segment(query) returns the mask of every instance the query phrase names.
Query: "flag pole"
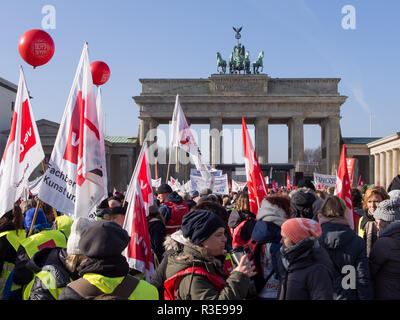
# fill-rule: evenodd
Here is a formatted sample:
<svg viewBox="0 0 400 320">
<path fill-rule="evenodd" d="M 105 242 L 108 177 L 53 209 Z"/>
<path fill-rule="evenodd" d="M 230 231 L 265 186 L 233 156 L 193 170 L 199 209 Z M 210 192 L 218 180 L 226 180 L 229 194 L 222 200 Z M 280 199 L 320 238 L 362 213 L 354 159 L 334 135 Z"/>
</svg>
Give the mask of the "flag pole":
<svg viewBox="0 0 400 320">
<path fill-rule="evenodd" d="M 33 228 L 34 227 L 37 216 L 38 211 L 40 204 L 41 206 L 42 201 L 38 198 L 38 199 L 35 211 L 30 228 L 28 235 L 28 237 L 32 234 Z M 44 160 L 43 159 L 41 163 L 44 174 L 45 174 L 46 170 L 46 168 Z M 56 218 L 56 213 L 55 208 L 52 208 L 55 215 Z"/>
</svg>

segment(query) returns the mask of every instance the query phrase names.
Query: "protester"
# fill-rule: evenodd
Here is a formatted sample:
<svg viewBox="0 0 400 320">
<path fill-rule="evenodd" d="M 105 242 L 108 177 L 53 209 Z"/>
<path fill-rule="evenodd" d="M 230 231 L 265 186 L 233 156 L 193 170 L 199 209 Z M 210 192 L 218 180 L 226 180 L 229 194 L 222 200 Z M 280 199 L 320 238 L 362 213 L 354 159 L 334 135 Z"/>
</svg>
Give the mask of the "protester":
<svg viewBox="0 0 400 320">
<path fill-rule="evenodd" d="M 59 213 L 61 212 L 56 211 L 55 220 L 52 226 L 52 229 L 61 231 L 65 234 L 67 238 L 70 236 L 72 224 L 73 224 L 74 220 L 67 215 L 65 214 Z"/>
<path fill-rule="evenodd" d="M 172 191 L 172 188 L 167 184 L 161 184 L 157 191 L 158 197 L 161 203 L 159 211 L 165 222 L 167 234 L 171 234 L 180 229 L 182 222 L 183 216 L 189 212 L 188 205 L 184 202 L 182 198 L 176 191 Z"/>
<path fill-rule="evenodd" d="M 77 267 L 86 260 L 79 247 L 79 242 L 82 232 L 94 221 L 80 216 L 71 226 L 71 232 L 67 242 L 67 248 L 53 247 L 55 248 L 45 248 L 34 254 L 31 260 L 27 263 L 27 267 L 35 274 L 33 279 L 26 287 L 24 291 L 24 300 L 57 300 L 61 291 L 70 282 L 79 278 L 77 271 Z"/>
<path fill-rule="evenodd" d="M 344 200 L 336 196 L 330 196 L 325 201 L 320 210 L 319 216 L 319 220 L 322 230 L 322 234 L 319 240 L 320 245 L 327 251 L 336 269 L 333 291 L 334 290 L 333 298 L 336 300 L 369 300 L 373 298 L 373 291 L 370 276 L 369 262 L 366 253 L 365 243 L 354 231 L 349 225 L 349 223 L 345 215 L 347 208 Z M 343 286 L 343 281 L 347 274 L 347 269 L 351 265 L 355 271 L 355 278 L 354 287 L 350 286 Z"/>
<path fill-rule="evenodd" d="M 189 210 L 191 209 L 197 204 L 193 199 L 197 198 L 198 194 L 199 195 L 198 191 L 192 191 L 188 193 L 184 193 L 184 195 L 186 196 L 182 197 L 188 206 Z"/>
<path fill-rule="evenodd" d="M 113 221 L 122 227 L 124 223 L 126 212 L 126 208 L 121 206 L 115 206 L 110 209 L 112 210 L 103 210 L 101 213 L 102 218 L 105 220 Z"/>
<path fill-rule="evenodd" d="M 164 221 L 159 212 L 158 206 L 152 205 L 149 209 L 149 214 L 147 218 L 151 247 L 153 258 L 154 267 L 157 268 L 158 264 L 162 261 L 164 252 L 163 244 L 165 240 L 166 234 L 166 230 Z"/>
<path fill-rule="evenodd" d="M 323 200 L 317 197 L 313 189 L 305 187 L 301 187 L 301 188 L 294 190 L 289 194 L 290 198 L 291 208 L 291 217 L 302 218 L 313 219 L 316 215 L 319 209 L 323 202 Z"/>
<path fill-rule="evenodd" d="M 371 270 L 371 274 L 374 285 L 374 289 L 375 299 L 382 300 L 400 300 L 400 288 L 399 284 L 400 274 L 400 222 L 396 222 L 400 217 L 400 209 L 397 203 L 393 200 L 383 200 L 378 206 L 374 214 L 375 219 L 377 222 L 377 228 L 379 229 L 378 238 L 373 247 L 369 258 Z"/>
<path fill-rule="evenodd" d="M 352 194 L 352 198 L 354 211 L 360 217 L 364 215 L 364 211 L 362 207 L 363 196 L 361 192 L 358 188 L 352 188 L 351 190 Z"/>
<path fill-rule="evenodd" d="M 27 268 L 27 264 L 36 252 L 47 247 L 53 247 L 66 248 L 67 240 L 65 234 L 58 230 L 51 230 L 44 213 L 41 209 L 38 209 L 36 218 L 32 230 L 32 234 L 23 240 L 19 248 L 18 248 L 14 272 L 14 282 L 19 285 L 26 285 L 32 280 L 33 274 L 31 270 Z M 27 234 L 28 235 L 30 231 L 36 209 L 32 208 L 27 211 L 24 220 L 24 227 Z"/>
<path fill-rule="evenodd" d="M 393 190 L 400 190 L 400 175 L 396 175 L 392 180 L 387 189 L 387 192 L 389 192 Z"/>
<path fill-rule="evenodd" d="M 374 213 L 376 209 L 380 202 L 390 198 L 386 192 L 382 187 L 377 186 L 375 187 L 368 188 L 364 196 L 363 203 L 364 215 L 359 219 L 358 234 L 366 242 L 367 256 L 369 256 L 374 243 L 377 239 L 378 231 L 374 217 Z"/>
<path fill-rule="evenodd" d="M 126 299 L 133 300 L 158 300 L 158 293 L 155 287 L 143 280 L 139 280 L 129 275 L 128 276 L 129 266 L 125 257 L 120 253 L 128 246 L 130 237 L 127 232 L 114 222 L 105 220 L 92 222 L 82 233 L 78 246 L 81 251 L 88 259 L 76 268 L 81 278 L 70 283 L 63 289 L 59 296 L 59 300 L 77 300 L 96 299 L 103 298 L 108 299 L 104 295 L 115 295 L 115 298 L 125 298 L 115 292 L 118 288 L 129 293 Z"/>
<path fill-rule="evenodd" d="M 24 200 L 20 203 L 19 207 L 20 206 L 23 216 L 26 212 L 27 211 L 32 208 L 35 208 L 37 204 L 35 200 L 33 199 L 27 199 L 29 200 Z"/>
<path fill-rule="evenodd" d="M 256 224 L 256 218 L 255 214 L 250 211 L 250 207 L 248 193 L 242 192 L 239 196 L 237 200 L 234 205 L 234 209 L 230 213 L 228 221 L 228 225 L 230 229 L 232 237 L 232 247 L 238 247 L 243 245 L 250 241 L 252 232 L 255 224 Z"/>
<path fill-rule="evenodd" d="M 228 278 L 223 271 L 222 264 L 217 257 L 225 254 L 225 245 L 226 241 L 224 223 L 221 218 L 211 211 L 203 210 L 195 210 L 183 216 L 182 225 L 182 235 L 189 240 L 184 246 L 183 251 L 176 256 L 169 257 L 166 272 L 167 279 L 164 284 L 166 291 L 165 297 L 174 300 L 240 300 L 246 297 L 249 285 L 249 277 L 254 276 L 254 266 L 246 262 L 246 256 L 243 256 L 238 267 L 235 268 Z"/>
<path fill-rule="evenodd" d="M 279 275 L 276 255 L 279 251 L 281 246 L 281 226 L 290 216 L 290 199 L 285 196 L 275 196 L 267 196 L 261 203 L 257 216 L 257 222 L 254 227 L 252 234 L 252 239 L 256 244 L 254 248 L 255 263 L 258 272 L 254 279 L 257 291 L 259 292 L 258 299 L 277 299 L 279 287 Z"/>
<path fill-rule="evenodd" d="M 4 214 L 0 219 L 0 300 L 21 300 L 22 296 L 22 290 L 21 286 L 15 284 L 14 282 L 10 281 L 8 287 L 6 287 L 7 280 L 11 277 L 15 265 L 16 255 L 18 249 L 21 243 L 26 237 L 26 233 L 23 227 L 23 216 L 18 201 L 14 205 L 13 209 Z"/>
<path fill-rule="evenodd" d="M 333 292 L 334 268 L 328 254 L 325 250 L 319 246 L 318 239 L 322 233 L 319 223 L 313 220 L 302 218 L 293 218 L 285 221 L 282 225 L 281 232 L 282 239 L 281 242 L 282 246 L 279 253 L 278 265 L 281 281 L 279 295 L 279 300 L 333 300 Z"/>
<path fill-rule="evenodd" d="M 108 207 L 111 209 L 115 207 L 121 207 L 122 205 L 122 201 L 119 197 L 113 196 L 109 198 L 108 199 Z"/>
</svg>

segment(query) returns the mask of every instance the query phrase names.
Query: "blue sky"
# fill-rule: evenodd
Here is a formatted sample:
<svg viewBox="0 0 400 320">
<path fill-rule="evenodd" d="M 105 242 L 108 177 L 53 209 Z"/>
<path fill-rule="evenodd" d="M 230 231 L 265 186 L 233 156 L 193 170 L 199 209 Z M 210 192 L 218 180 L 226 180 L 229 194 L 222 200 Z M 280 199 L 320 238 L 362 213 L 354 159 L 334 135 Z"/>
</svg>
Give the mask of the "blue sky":
<svg viewBox="0 0 400 320">
<path fill-rule="evenodd" d="M 103 110 L 106 115 L 107 135 L 138 136 L 138 108 L 131 97 L 140 94 L 141 88 L 138 78 L 206 78 L 217 71 L 215 54 L 218 50 L 226 60 L 236 42 L 232 26 L 243 26 L 241 43 L 250 51 L 251 60 L 255 60 L 259 51 L 264 50 L 264 71 L 271 77 L 287 78 L 338 77 L 342 79 L 339 85 L 339 92 L 349 97 L 341 110 L 342 136 L 370 136 L 369 121 L 371 111 L 373 116 L 372 136 L 384 136 L 399 131 L 400 108 L 398 94 L 400 87 L 400 44 L 399 40 L 400 22 L 400 2 L 395 0 L 377 1 L 356 0 L 338 1 L 316 0 L 295 0 L 277 1 L 273 0 L 213 1 L 170 0 L 128 1 L 21 1 L 15 0 L 2 2 L 0 14 L 1 45 L 0 56 L 1 69 L 0 76 L 14 83 L 18 83 L 18 64 L 23 65 L 30 94 L 34 97 L 32 103 L 36 120 L 45 118 L 56 122 L 60 122 L 84 42 L 88 42 L 91 61 L 100 60 L 105 61 L 111 69 L 111 78 L 103 87 Z M 56 29 L 47 31 L 53 37 L 55 44 L 55 54 L 49 63 L 34 70 L 22 60 L 18 53 L 18 40 L 25 31 L 34 28 L 41 28 L 43 16 L 42 7 L 46 5 L 53 5 L 56 10 Z M 287 128 L 283 126 L 269 126 L 269 162 L 287 162 Z M 346 30 L 342 28 L 342 8 L 346 5 L 353 5 L 356 11 L 356 30 Z M 318 126 L 305 126 L 305 147 L 317 147 L 320 143 L 320 131 Z"/>
</svg>

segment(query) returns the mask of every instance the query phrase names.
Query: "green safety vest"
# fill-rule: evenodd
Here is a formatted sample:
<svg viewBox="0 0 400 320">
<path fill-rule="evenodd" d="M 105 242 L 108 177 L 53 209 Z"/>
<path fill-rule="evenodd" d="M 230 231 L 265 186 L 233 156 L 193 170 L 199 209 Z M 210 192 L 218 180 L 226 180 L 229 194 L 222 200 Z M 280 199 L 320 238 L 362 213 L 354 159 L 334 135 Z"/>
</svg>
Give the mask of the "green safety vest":
<svg viewBox="0 0 400 320">
<path fill-rule="evenodd" d="M 52 273 L 50 271 L 46 270 L 47 271 L 41 271 L 36 274 L 35 275 L 33 279 L 26 287 L 24 291 L 23 298 L 23 300 L 30 300 L 31 290 L 36 278 L 39 278 L 44 286 L 50 293 L 55 300 L 58 300 L 58 297 L 61 292 L 64 288 L 64 287 L 59 288 L 58 289 L 56 280 Z"/>
<path fill-rule="evenodd" d="M 17 234 L 16 230 L 12 230 L 6 231 L 0 233 L 0 238 L 6 236 L 6 238 L 15 250 L 16 251 L 17 251 L 22 241 L 26 238 L 26 234 L 25 230 L 21 229 L 20 229 Z M 11 262 L 5 261 L 3 265 L 2 271 L 0 275 L 0 298 L 3 294 L 3 292 L 5 284 L 8 278 L 13 270 L 15 266 L 15 264 Z M 22 287 L 14 283 L 13 283 L 12 282 L 11 291 L 19 290 Z"/>
<path fill-rule="evenodd" d="M 64 214 L 63 214 L 59 216 L 56 216 L 55 221 L 57 225 L 57 230 L 62 230 L 67 237 L 67 239 L 70 235 L 71 231 L 71 227 L 74 221 L 73 219 L 68 216 Z"/>
<path fill-rule="evenodd" d="M 57 230 L 44 230 L 36 234 L 30 236 L 22 241 L 21 244 L 25 249 L 30 259 L 34 256 L 33 255 L 41 249 L 48 247 L 57 247 L 66 248 L 67 240 L 65 236 L 61 231 Z"/>
<path fill-rule="evenodd" d="M 87 273 L 82 277 L 93 285 L 106 294 L 112 293 L 115 289 L 122 281 L 125 277 L 116 277 L 112 278 L 103 276 L 103 275 L 92 273 Z M 157 288 L 144 280 L 140 280 L 138 284 L 131 294 L 128 299 L 131 300 L 158 300 L 159 296 Z"/>
</svg>

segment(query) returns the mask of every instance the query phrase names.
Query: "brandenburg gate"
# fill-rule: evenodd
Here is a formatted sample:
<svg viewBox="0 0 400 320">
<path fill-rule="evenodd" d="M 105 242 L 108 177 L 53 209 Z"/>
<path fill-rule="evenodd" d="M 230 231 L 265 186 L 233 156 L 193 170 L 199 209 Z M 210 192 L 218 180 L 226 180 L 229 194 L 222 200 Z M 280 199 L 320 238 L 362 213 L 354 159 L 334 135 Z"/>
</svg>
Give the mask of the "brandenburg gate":
<svg viewBox="0 0 400 320">
<path fill-rule="evenodd" d="M 304 131 L 303 126 L 309 124 L 317 124 L 321 127 L 322 173 L 334 175 L 337 169 L 340 156 L 340 108 L 347 98 L 338 92 L 339 78 L 271 78 L 266 74 L 257 73 L 253 74 L 222 74 L 213 74 L 205 79 L 139 79 L 142 86 L 142 91 L 139 96 L 132 97 L 140 110 L 139 142 L 141 146 L 150 129 L 156 129 L 159 124 L 167 124 L 171 121 L 176 95 L 180 94 L 180 102 L 186 118 L 189 124 L 210 124 L 210 130 L 214 129 L 221 133 L 224 124 L 240 124 L 244 115 L 247 124 L 254 124 L 255 130 L 255 150 L 260 164 L 268 164 L 268 125 L 283 124 L 288 126 L 288 163 L 293 164 L 296 172 L 302 172 L 304 160 Z M 213 166 L 220 164 L 222 152 L 222 140 L 221 136 L 212 135 L 210 143 L 211 150 L 209 163 Z M 178 168 L 180 179 L 189 179 L 188 169 Z M 152 142 L 155 137 L 147 137 Z"/>
</svg>

